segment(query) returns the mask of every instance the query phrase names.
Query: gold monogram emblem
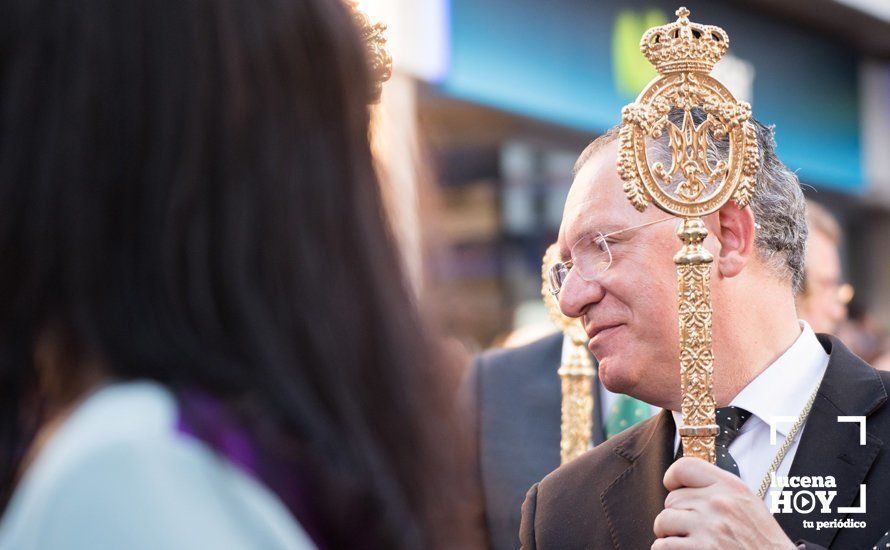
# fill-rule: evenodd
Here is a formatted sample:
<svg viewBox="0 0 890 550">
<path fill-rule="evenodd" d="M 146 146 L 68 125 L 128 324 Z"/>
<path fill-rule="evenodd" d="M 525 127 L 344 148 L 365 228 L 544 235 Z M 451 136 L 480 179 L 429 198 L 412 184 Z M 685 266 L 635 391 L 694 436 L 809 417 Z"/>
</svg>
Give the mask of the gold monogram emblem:
<svg viewBox="0 0 890 550">
<path fill-rule="evenodd" d="M 718 27 L 690 23 L 687 9 L 679 8 L 677 22 L 648 30 L 641 39 L 641 50 L 661 74 L 646 87 L 636 101 L 623 109 L 618 171 L 625 184 L 624 189 L 630 201 L 641 211 L 652 201 L 666 212 L 681 216 L 701 216 L 714 212 L 732 198 L 742 207 L 747 204 L 753 191 L 758 162 L 758 151 L 753 128 L 750 124 L 751 108 L 747 103 L 736 101 L 728 89 L 707 73 L 728 49 L 728 35 Z M 648 150 L 649 141 L 661 138 L 666 131 L 670 140 L 671 165 L 666 169 L 661 162 L 650 162 Z M 729 155 L 728 160 L 713 162 L 708 158 L 707 141 L 709 135 L 718 140 L 729 138 Z M 678 127 L 667 119 L 673 107 L 685 110 L 682 126 Z M 689 112 L 697 107 L 706 114 L 705 120 L 696 127 Z"/>
<path fill-rule="evenodd" d="M 712 128 L 712 119 L 707 119 L 696 129 L 691 116 L 687 110 L 684 115 L 682 127 L 678 129 L 675 125 L 669 123 L 668 128 L 670 140 L 670 149 L 677 152 L 669 169 L 665 170 L 661 162 L 657 162 L 652 166 L 654 174 L 667 186 L 673 185 L 674 175 L 679 172 L 684 179 L 677 184 L 676 195 L 681 199 L 691 202 L 697 200 L 703 193 L 708 186 L 713 186 L 718 179 L 725 176 L 727 171 L 725 161 L 719 161 L 716 167 L 712 169 L 707 159 L 707 134 Z M 706 183 L 702 181 L 702 177 L 707 179 Z"/>
</svg>

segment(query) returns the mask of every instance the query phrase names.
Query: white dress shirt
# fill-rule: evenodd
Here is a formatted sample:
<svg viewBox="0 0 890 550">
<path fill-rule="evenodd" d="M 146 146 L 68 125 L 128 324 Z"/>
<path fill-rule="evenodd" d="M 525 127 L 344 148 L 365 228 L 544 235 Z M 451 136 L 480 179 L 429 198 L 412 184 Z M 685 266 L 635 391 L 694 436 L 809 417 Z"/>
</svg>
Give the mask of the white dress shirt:
<svg viewBox="0 0 890 550">
<path fill-rule="evenodd" d="M 812 393 L 817 389 L 824 375 L 830 358 L 806 321 L 800 321 L 802 332 L 792 346 L 737 394 L 729 405 L 742 408 L 752 413 L 751 417 L 746 421 L 737 437 L 729 446 L 730 453 L 738 465 L 741 479 L 756 494 L 772 462 L 794 421 L 776 421 L 775 426 L 777 434 L 775 444 L 770 441 L 770 426 L 775 418 L 782 417 L 798 418 Z M 804 424 L 776 471 L 776 476 L 787 476 L 804 430 Z M 680 425 L 683 416 L 678 412 L 672 412 L 676 425 Z M 770 490 L 763 499 L 768 508 L 771 503 Z M 679 446 L 680 438 L 678 430 L 675 436 L 675 453 Z"/>
</svg>

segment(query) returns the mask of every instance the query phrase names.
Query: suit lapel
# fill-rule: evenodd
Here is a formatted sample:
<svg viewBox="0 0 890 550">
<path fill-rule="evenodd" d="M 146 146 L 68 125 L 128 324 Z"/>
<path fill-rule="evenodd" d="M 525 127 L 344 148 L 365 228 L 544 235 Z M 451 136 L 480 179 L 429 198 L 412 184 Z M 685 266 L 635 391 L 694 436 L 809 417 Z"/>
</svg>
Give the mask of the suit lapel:
<svg viewBox="0 0 890 550">
<path fill-rule="evenodd" d="M 654 540 L 652 528 L 655 518 L 662 511 L 667 492 L 663 485 L 663 477 L 672 460 L 675 432 L 673 419 L 669 411 L 664 411 L 633 432 L 630 437 L 612 450 L 627 461 L 627 465 L 620 475 L 610 483 L 600 496 L 608 520 L 611 537 L 615 546 L 620 549 L 649 548 Z"/>
<path fill-rule="evenodd" d="M 853 354 L 836 338 L 819 335 L 820 342 L 830 354 L 830 359 L 788 476 L 834 476 L 837 486 L 837 495 L 831 507 L 858 505 L 859 489 L 884 443 L 866 429 L 866 445 L 860 445 L 860 425 L 856 423 L 838 423 L 837 416 L 867 416 L 884 405 L 888 397 L 882 381 L 873 369 Z M 837 533 L 837 528 L 816 530 L 803 528 L 802 519 L 820 519 L 815 514 L 803 515 L 792 513 L 774 515 L 791 540 L 804 539 L 828 547 Z"/>
</svg>

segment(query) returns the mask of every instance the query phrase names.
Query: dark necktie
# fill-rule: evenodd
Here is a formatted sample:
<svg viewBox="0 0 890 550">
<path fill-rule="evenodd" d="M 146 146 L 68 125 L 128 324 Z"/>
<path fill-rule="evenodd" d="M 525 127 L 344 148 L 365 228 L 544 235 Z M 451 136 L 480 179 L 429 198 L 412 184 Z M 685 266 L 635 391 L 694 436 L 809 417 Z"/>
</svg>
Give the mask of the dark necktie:
<svg viewBox="0 0 890 550">
<path fill-rule="evenodd" d="M 737 463 L 730 453 L 728 447 L 740 433 L 741 429 L 743 425 L 751 415 L 750 411 L 737 407 L 731 407 L 717 408 L 716 413 L 717 421 L 720 431 L 716 437 L 716 465 L 721 468 L 740 477 L 740 472 Z"/>
<path fill-rule="evenodd" d="M 740 433 L 743 425 L 751 416 L 750 412 L 742 408 L 730 406 L 716 409 L 716 421 L 720 430 L 715 439 L 716 461 L 717 466 L 739 477 L 740 473 L 737 463 L 730 453 L 728 447 Z M 677 453 L 677 458 L 683 456 L 681 444 Z"/>
</svg>

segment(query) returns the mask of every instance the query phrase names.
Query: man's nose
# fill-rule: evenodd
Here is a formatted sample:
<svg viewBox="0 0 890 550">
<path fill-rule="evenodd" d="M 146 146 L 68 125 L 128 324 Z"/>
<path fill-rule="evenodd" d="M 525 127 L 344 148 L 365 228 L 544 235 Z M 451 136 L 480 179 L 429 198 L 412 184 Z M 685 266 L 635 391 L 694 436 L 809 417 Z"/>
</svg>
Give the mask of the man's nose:
<svg viewBox="0 0 890 550">
<path fill-rule="evenodd" d="M 595 304 L 602 300 L 605 293 L 604 289 L 601 283 L 596 279 L 589 281 L 582 279 L 576 272 L 570 272 L 561 288 L 558 296 L 559 300 L 559 306 L 562 313 L 567 316 L 573 318 L 581 317 L 591 305 Z"/>
</svg>

